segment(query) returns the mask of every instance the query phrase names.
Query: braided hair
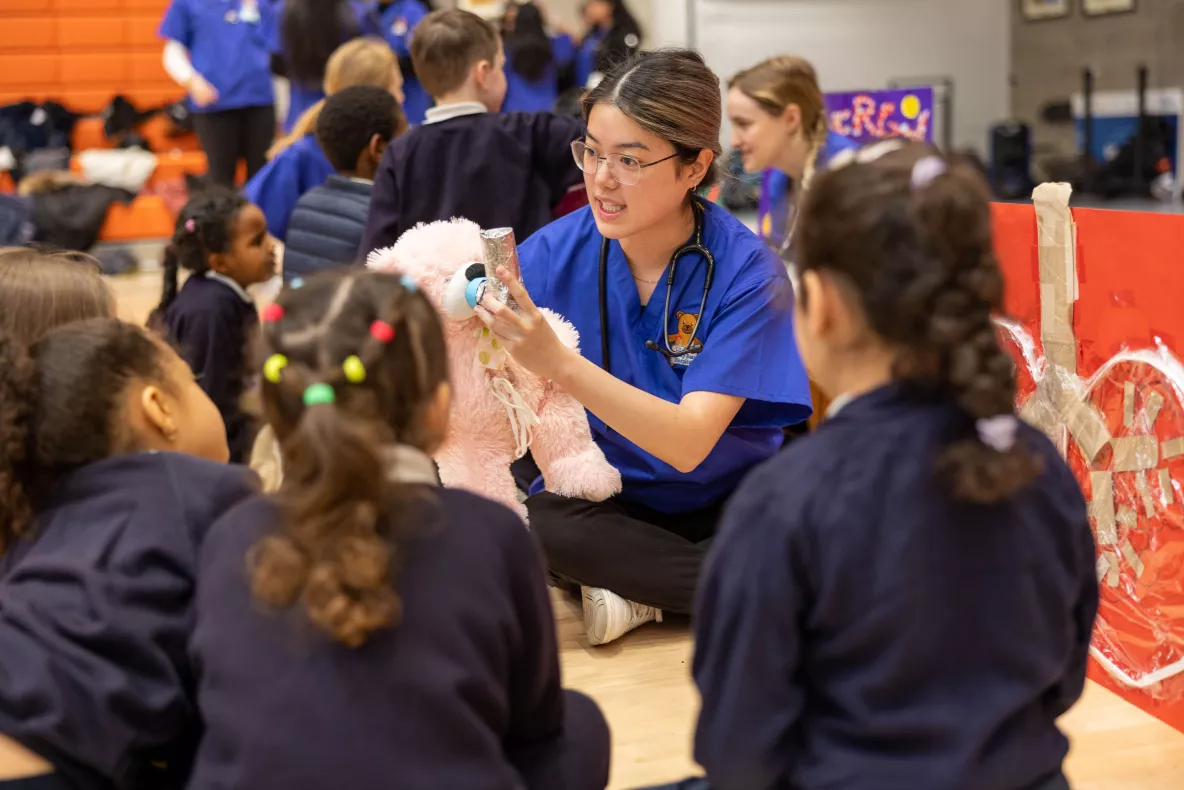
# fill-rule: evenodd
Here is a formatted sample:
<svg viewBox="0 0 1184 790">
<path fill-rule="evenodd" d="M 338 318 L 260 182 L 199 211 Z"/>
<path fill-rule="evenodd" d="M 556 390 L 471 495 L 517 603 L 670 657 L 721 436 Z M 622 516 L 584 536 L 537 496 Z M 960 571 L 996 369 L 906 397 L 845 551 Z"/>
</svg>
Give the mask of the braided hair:
<svg viewBox="0 0 1184 790">
<path fill-rule="evenodd" d="M 164 253 L 161 301 L 150 317 L 149 324 L 157 325 L 168 308 L 175 300 L 178 293 L 179 268 L 183 267 L 194 274 L 202 275 L 210 270 L 209 259 L 212 254 L 227 252 L 233 242 L 234 224 L 238 214 L 249 202 L 236 192 L 222 188 L 211 188 L 189 199 L 176 221 L 173 238 Z"/>
<path fill-rule="evenodd" d="M 275 497 L 284 527 L 253 546 L 249 560 L 253 595 L 264 604 L 281 609 L 301 603 L 314 626 L 351 648 L 363 644 L 372 632 L 398 623 L 402 606 L 392 584 L 398 553 L 399 514 L 409 490 L 389 481 L 389 463 L 382 450 L 398 443 L 426 450 L 436 440 L 425 417 L 449 372 L 444 337 L 437 311 L 423 295 L 396 276 L 365 271 L 340 270 L 323 273 L 284 291 L 263 316 L 262 353 L 266 359 L 262 392 L 265 414 L 281 445 L 285 479 Z"/>
<path fill-rule="evenodd" d="M 977 428 L 943 449 L 936 468 L 958 499 L 983 503 L 1003 500 L 1033 481 L 1041 472 L 1039 460 L 1021 441 L 989 442 L 982 425 L 1013 416 L 1016 391 L 1015 365 L 998 342 L 991 315 L 1002 310 L 1003 279 L 993 252 L 988 189 L 976 167 L 964 161 L 936 156 L 927 146 L 894 141 L 841 160 L 819 176 L 805 198 L 798 244 L 798 273 L 823 269 L 842 278 L 852 287 L 871 330 L 897 350 L 893 376 L 957 404 Z"/>
</svg>

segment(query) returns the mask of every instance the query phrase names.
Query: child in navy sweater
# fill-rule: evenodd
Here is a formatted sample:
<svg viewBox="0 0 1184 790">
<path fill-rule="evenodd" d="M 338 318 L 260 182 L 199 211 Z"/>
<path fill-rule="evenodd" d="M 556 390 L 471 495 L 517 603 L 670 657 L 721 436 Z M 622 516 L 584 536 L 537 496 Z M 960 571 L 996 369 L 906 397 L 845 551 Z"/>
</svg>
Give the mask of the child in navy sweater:
<svg viewBox="0 0 1184 790">
<path fill-rule="evenodd" d="M 730 790 L 928 790 L 1051 790 L 1068 788 L 1061 767 L 1069 745 L 1055 723 L 1081 695 L 1098 596 L 1093 538 L 1080 487 L 1050 441 L 1014 416 L 1015 368 L 996 338 L 991 315 L 1002 308 L 1003 280 L 993 255 L 987 189 L 973 167 L 897 142 L 865 151 L 820 177 L 809 193 L 800 222 L 796 330 L 804 363 L 835 403 L 820 428 L 753 473 L 731 500 L 700 583 L 694 673 L 703 701 L 694 754 L 708 775 L 693 786 Z"/>
<path fill-rule="evenodd" d="M 437 105 L 428 111 L 426 122 L 389 146 L 376 175 L 369 219 L 360 253 L 362 259 L 372 250 L 393 245 L 404 232 L 420 223 L 462 216 L 485 228 L 512 227 L 519 242 L 550 221 L 554 211 L 574 188 L 582 188 L 583 177 L 572 156 L 571 143 L 583 134 L 583 120 L 544 113 L 498 113 L 506 93 L 505 57 L 499 35 L 490 24 L 468 11 L 446 10 L 431 13 L 417 26 L 411 50 L 417 77 L 433 96 Z"/>
<path fill-rule="evenodd" d="M 374 174 L 388 143 L 407 130 L 407 122 L 395 98 L 386 90 L 371 86 L 352 86 L 326 98 L 317 121 L 316 132 L 318 142 L 336 171 L 326 182 L 301 196 L 292 215 L 285 247 L 284 278 L 286 282 L 326 269 L 357 262 L 357 254 L 369 212 Z"/>
<path fill-rule="evenodd" d="M 232 192 L 217 190 L 192 198 L 179 215 L 173 239 L 165 254 L 162 299 L 150 323 L 160 326 L 171 341 L 176 343 L 204 389 L 217 406 L 225 424 L 232 463 L 245 461 L 254 437 L 254 423 L 240 403 L 248 387 L 246 364 L 249 345 L 258 325 L 258 313 L 247 287 L 269 281 L 276 272 L 275 245 L 260 209 Z M 178 294 L 178 270 L 181 266 L 192 273 Z"/>
<path fill-rule="evenodd" d="M 396 277 L 364 271 L 336 270 L 312 276 L 297 289 L 281 292 L 276 312 L 264 326 L 263 405 L 282 447 L 284 478 L 278 494 L 245 502 L 219 521 L 202 551 L 197 624 L 191 650 L 200 666 L 199 704 L 207 727 L 190 789 L 231 788 L 457 790 L 602 790 L 608 781 L 609 742 L 606 724 L 594 702 L 561 688 L 553 617 L 540 553 L 515 513 L 465 491 L 437 487 L 431 453 L 445 436 L 449 408 L 448 359 L 438 314 L 427 298 Z"/>
<path fill-rule="evenodd" d="M 45 787 L 100 788 L 172 788 L 184 785 L 195 748 L 199 720 L 191 694 L 195 682 L 186 650 L 191 625 L 198 545 L 216 516 L 255 490 L 248 472 L 225 464 L 228 452 L 220 416 L 183 361 L 157 337 L 133 325 L 106 318 L 71 323 L 48 332 L 29 349 L 5 335 L 0 338 L 0 555 L 0 732 L 46 760 L 55 773 L 42 781 Z"/>
</svg>

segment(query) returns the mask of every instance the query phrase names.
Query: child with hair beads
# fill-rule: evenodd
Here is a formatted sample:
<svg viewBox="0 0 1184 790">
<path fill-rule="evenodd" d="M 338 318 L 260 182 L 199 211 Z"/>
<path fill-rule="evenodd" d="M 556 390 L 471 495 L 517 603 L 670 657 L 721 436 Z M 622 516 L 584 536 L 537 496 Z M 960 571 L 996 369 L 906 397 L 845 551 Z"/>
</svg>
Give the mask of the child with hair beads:
<svg viewBox="0 0 1184 790">
<path fill-rule="evenodd" d="M 191 694 L 195 682 L 187 654 L 198 545 L 216 516 L 255 490 L 248 472 L 225 464 L 228 453 L 220 416 L 183 361 L 162 340 L 134 325 L 107 318 L 73 322 L 50 331 L 30 348 L 0 333 L 0 654 L 0 732 L 46 760 L 55 772 L 39 782 L 47 787 L 175 788 L 183 785 L 191 763 L 199 722 Z"/>
<path fill-rule="evenodd" d="M 827 422 L 752 474 L 731 500 L 705 570 L 697 607 L 694 672 L 703 700 L 694 749 L 712 787 L 728 790 L 786 787 L 816 789 L 1068 790 L 1061 766 L 1069 745 L 1056 724 L 1083 692 L 1091 632 L 1098 602 L 1094 544 L 1082 492 L 1050 440 L 1014 416 L 1015 366 L 997 341 L 991 315 L 1002 309 L 1003 281 L 992 250 L 989 192 L 974 167 L 895 141 L 841 158 L 806 194 L 799 239 L 796 332 L 803 359 L 817 383 L 835 399 Z"/>
<path fill-rule="evenodd" d="M 450 401 L 445 342 L 436 309 L 407 280 L 367 271 L 336 270 L 311 277 L 296 290 L 284 290 L 264 326 L 263 408 L 283 447 L 284 481 L 277 495 L 252 499 L 224 517 L 203 547 L 197 623 L 191 649 L 202 670 L 198 695 L 206 729 L 190 789 L 280 787 L 290 790 L 326 788 L 428 790 L 603 789 L 608 780 L 609 738 L 603 717 L 593 701 L 561 688 L 553 618 L 543 566 L 530 534 L 509 509 L 464 491 L 439 488 L 430 454 L 445 437 Z"/>
<path fill-rule="evenodd" d="M 246 288 L 269 281 L 276 272 L 275 245 L 260 209 L 232 192 L 213 191 L 191 199 L 178 218 L 173 239 L 165 253 L 162 298 L 149 323 L 162 327 L 171 341 L 176 342 L 202 387 L 218 407 L 225 425 L 232 463 L 244 461 L 254 439 L 252 421 L 239 404 L 247 388 L 246 356 L 250 339 L 259 322 L 255 304 Z M 178 268 L 185 267 L 192 274 L 178 293 Z"/>
</svg>

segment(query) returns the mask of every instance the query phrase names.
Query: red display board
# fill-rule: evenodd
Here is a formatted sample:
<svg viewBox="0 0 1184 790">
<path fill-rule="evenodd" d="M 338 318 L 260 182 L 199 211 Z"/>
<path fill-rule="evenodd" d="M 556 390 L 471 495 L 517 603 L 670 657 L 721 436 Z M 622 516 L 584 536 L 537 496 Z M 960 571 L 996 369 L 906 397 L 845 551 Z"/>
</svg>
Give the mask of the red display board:
<svg viewBox="0 0 1184 790">
<path fill-rule="evenodd" d="M 1001 322 L 1002 335 L 1020 365 L 1020 410 L 1058 443 L 1086 493 L 1099 550 L 1098 571 L 1101 601 L 1089 676 L 1175 728 L 1184 731 L 1184 371 L 1176 352 L 1184 338 L 1184 216 L 1078 209 L 1071 213 L 1076 229 L 1075 257 L 1068 258 L 1077 282 L 1050 284 L 1049 242 L 1032 205 L 993 205 L 996 250 L 1007 282 L 1006 306 L 1012 322 Z M 1048 324 L 1062 322 L 1076 353 L 1050 360 L 1055 333 Z"/>
</svg>

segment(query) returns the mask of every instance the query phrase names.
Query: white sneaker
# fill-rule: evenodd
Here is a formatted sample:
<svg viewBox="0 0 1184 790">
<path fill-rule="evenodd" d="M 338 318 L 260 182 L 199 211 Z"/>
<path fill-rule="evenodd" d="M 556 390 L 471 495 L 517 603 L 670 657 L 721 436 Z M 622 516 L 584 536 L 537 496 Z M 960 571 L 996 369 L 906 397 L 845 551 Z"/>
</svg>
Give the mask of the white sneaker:
<svg viewBox="0 0 1184 790">
<path fill-rule="evenodd" d="M 629 601 L 608 590 L 600 588 L 582 587 L 582 593 L 586 635 L 590 644 L 595 646 L 610 643 L 639 626 L 649 622 L 662 622 L 661 610 Z"/>
</svg>

